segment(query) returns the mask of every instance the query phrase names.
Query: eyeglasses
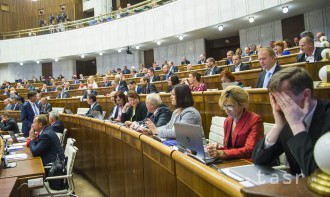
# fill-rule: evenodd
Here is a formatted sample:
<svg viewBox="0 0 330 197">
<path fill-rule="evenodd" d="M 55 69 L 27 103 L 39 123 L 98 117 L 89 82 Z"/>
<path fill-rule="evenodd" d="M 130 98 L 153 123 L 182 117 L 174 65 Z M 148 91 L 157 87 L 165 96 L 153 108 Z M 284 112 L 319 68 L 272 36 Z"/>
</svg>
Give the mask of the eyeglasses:
<svg viewBox="0 0 330 197">
<path fill-rule="evenodd" d="M 223 110 L 227 110 L 226 109 L 231 111 L 235 108 L 234 107 L 233 105 L 223 105 L 222 108 Z"/>
</svg>

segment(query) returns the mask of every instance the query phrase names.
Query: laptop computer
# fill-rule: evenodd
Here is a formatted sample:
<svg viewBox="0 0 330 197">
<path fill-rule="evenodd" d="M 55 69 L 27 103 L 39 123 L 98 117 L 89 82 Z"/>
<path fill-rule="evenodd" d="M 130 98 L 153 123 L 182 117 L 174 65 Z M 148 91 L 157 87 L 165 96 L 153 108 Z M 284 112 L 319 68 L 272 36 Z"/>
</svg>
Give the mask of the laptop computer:
<svg viewBox="0 0 330 197">
<path fill-rule="evenodd" d="M 204 139 L 202 126 L 179 123 L 175 123 L 174 125 L 176 136 L 177 145 L 179 150 L 182 151 L 188 152 L 192 153 L 188 155 L 203 163 L 209 165 L 207 164 L 220 163 L 222 159 L 216 158 L 211 158 L 207 152 L 205 152 L 204 147 L 203 139 Z"/>
<path fill-rule="evenodd" d="M 103 120 L 103 117 L 100 111 L 91 111 L 90 114 L 95 118 L 101 120 Z"/>
<path fill-rule="evenodd" d="M 233 85 L 238 85 L 238 82 L 230 82 L 226 83 L 222 83 L 222 87 L 223 91 L 226 87 Z"/>
<path fill-rule="evenodd" d="M 69 109 L 65 109 L 66 114 L 73 114 L 73 112 Z"/>
<path fill-rule="evenodd" d="M 257 165 L 251 164 L 253 165 L 247 165 L 229 168 L 230 172 L 238 176 L 243 179 L 252 183 L 255 185 L 259 185 L 269 183 L 288 181 L 296 177 L 284 171 L 275 169 L 269 166 L 265 166 Z"/>
<path fill-rule="evenodd" d="M 12 139 L 13 141 L 13 143 L 19 143 L 27 141 L 26 140 L 26 138 L 22 137 L 17 138 L 13 131 L 8 131 L 8 133 Z"/>
</svg>

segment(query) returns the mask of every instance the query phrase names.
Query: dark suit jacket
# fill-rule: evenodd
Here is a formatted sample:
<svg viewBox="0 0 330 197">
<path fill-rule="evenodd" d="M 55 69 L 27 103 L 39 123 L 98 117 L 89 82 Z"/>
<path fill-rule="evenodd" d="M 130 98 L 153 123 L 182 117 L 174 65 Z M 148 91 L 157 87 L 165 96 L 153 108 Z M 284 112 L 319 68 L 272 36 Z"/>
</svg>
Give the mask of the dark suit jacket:
<svg viewBox="0 0 330 197">
<path fill-rule="evenodd" d="M 39 110 L 40 114 L 47 114 L 52 111 L 52 105 L 50 103 L 46 103 L 46 104 L 45 108 L 42 104 L 41 102 L 39 105 Z"/>
<path fill-rule="evenodd" d="M 241 63 L 239 71 L 248 70 L 250 69 L 249 65 L 248 65 Z M 235 66 L 232 66 L 230 70 L 232 71 L 230 72 L 235 72 Z"/>
<path fill-rule="evenodd" d="M 12 104 L 12 106 L 11 110 L 17 111 L 21 110 L 22 106 L 22 104 L 20 103 L 16 103 L 18 104 Z"/>
<path fill-rule="evenodd" d="M 169 77 L 170 76 L 174 73 L 170 71 L 167 75 L 165 74 L 163 75 L 162 80 L 167 80 Z"/>
<path fill-rule="evenodd" d="M 256 88 L 262 88 L 263 86 L 264 80 L 267 72 L 266 71 L 265 69 L 259 76 L 257 83 Z M 273 75 L 272 73 L 272 76 L 278 71 L 281 69 L 280 64 L 279 66 L 277 62 L 276 65 Z"/>
<path fill-rule="evenodd" d="M 30 148 L 31 152 L 34 157 L 40 156 L 44 165 L 48 165 L 47 164 L 55 161 L 58 155 L 61 160 L 65 158 L 63 149 L 61 145 L 58 137 L 51 127 L 45 127 L 41 134 L 39 135 L 37 140 L 35 139 L 31 140 L 30 143 Z"/>
<path fill-rule="evenodd" d="M 251 158 L 252 151 L 256 144 L 263 138 L 264 134 L 263 123 L 261 119 L 256 113 L 250 112 L 245 111 L 237 123 L 232 135 L 231 132 L 234 119 L 231 117 L 227 117 L 224 123 L 224 144 L 223 149 L 226 154 L 226 159 L 247 159 Z M 231 136 L 231 142 L 229 143 L 230 134 Z M 231 144 L 231 146 L 227 145 Z"/>
<path fill-rule="evenodd" d="M 85 89 L 82 99 L 86 99 L 88 95 L 87 89 L 86 91 Z M 96 90 L 92 90 L 91 93 L 92 94 L 94 94 L 96 96 L 97 95 L 97 91 Z"/>
<path fill-rule="evenodd" d="M 207 61 L 203 61 L 199 60 L 197 64 L 205 64 L 206 62 Z"/>
<path fill-rule="evenodd" d="M 121 72 L 124 74 L 130 74 L 130 70 L 129 69 L 125 69 Z"/>
<path fill-rule="evenodd" d="M 22 125 L 22 131 L 25 137 L 27 137 L 29 136 L 29 132 L 31 128 L 32 123 L 35 115 L 31 105 L 30 105 L 29 101 L 28 101 L 24 103 L 21 110 L 21 120 L 23 124 Z"/>
<path fill-rule="evenodd" d="M 215 66 L 213 69 L 209 69 L 205 71 L 205 75 L 213 75 L 221 73 L 223 69 L 219 67 Z"/>
<path fill-rule="evenodd" d="M 64 126 L 62 122 L 58 120 L 59 121 L 54 122 L 51 126 L 52 130 L 57 133 L 63 133 L 64 129 Z"/>
<path fill-rule="evenodd" d="M 9 119 L 8 120 L 8 121 L 4 123 L 2 122 L 0 122 L 0 126 L 1 130 L 6 131 L 13 131 L 15 133 L 19 133 L 19 129 L 17 124 L 15 120 L 11 118 Z"/>
<path fill-rule="evenodd" d="M 111 109 L 110 114 L 108 118 L 110 121 L 111 118 L 116 119 L 118 115 L 118 107 L 117 106 L 113 106 L 112 111 Z M 111 114 L 115 113 L 114 114 L 114 115 Z"/>
<path fill-rule="evenodd" d="M 314 112 L 313 118 L 308 132 L 302 132 L 294 136 L 290 127 L 287 123 L 284 128 L 283 128 L 276 143 L 272 146 L 267 149 L 264 148 L 264 143 L 265 138 L 258 143 L 253 151 L 252 158 L 255 164 L 262 165 L 269 165 L 273 164 L 276 159 L 284 152 L 287 158 L 292 174 L 298 174 L 302 171 L 306 177 L 308 176 L 318 168 L 314 158 L 313 152 L 316 141 L 324 134 L 330 130 L 330 100 L 318 100 L 316 108 Z"/>
<path fill-rule="evenodd" d="M 123 92 L 127 92 L 128 91 L 128 87 L 126 81 L 125 80 L 121 80 L 118 87 L 117 91 L 119 91 L 119 90 Z"/>
<path fill-rule="evenodd" d="M 183 62 L 182 60 L 181 65 L 190 64 L 190 61 L 188 60 L 185 61 L 187 62 Z"/>
<path fill-rule="evenodd" d="M 64 91 L 72 90 L 74 88 L 70 86 L 67 88 L 63 88 Z"/>
<path fill-rule="evenodd" d="M 170 68 L 170 72 L 174 73 L 177 72 L 178 72 L 178 70 L 177 66 L 174 66 L 174 65 Z"/>
<path fill-rule="evenodd" d="M 105 84 L 103 81 L 102 86 L 103 87 L 107 87 L 111 86 L 111 81 L 107 81 Z"/>
<path fill-rule="evenodd" d="M 152 79 L 152 82 L 160 81 L 160 77 L 155 75 L 154 75 Z M 150 81 L 151 83 L 151 80 Z"/>
<path fill-rule="evenodd" d="M 156 68 L 153 69 L 155 70 L 161 70 L 161 68 L 160 67 L 156 67 Z"/>
<path fill-rule="evenodd" d="M 139 124 L 143 124 L 146 120 L 148 118 L 150 118 L 157 128 L 158 127 L 165 125 L 170 121 L 172 114 L 172 112 L 169 107 L 168 108 L 165 104 L 161 104 L 157 110 L 157 112 L 155 116 L 152 115 L 154 114 L 149 112 L 148 111 L 147 116 L 143 121 L 139 121 Z"/>
<path fill-rule="evenodd" d="M 321 61 L 322 59 L 321 53 L 324 48 L 318 47 L 316 47 L 314 55 L 314 59 L 316 63 L 316 61 Z M 297 61 L 295 62 L 304 62 L 306 61 L 305 57 L 305 53 L 301 53 L 303 54 L 299 54 L 297 57 Z"/>
<path fill-rule="evenodd" d="M 68 91 L 64 91 L 63 94 L 62 98 L 70 98 L 69 92 Z M 61 98 L 61 94 L 57 94 L 56 98 Z"/>
<path fill-rule="evenodd" d="M 141 87 L 141 89 L 140 93 L 143 94 L 158 93 L 157 89 L 155 85 L 151 83 L 150 83 L 146 86 L 148 87 Z"/>
<path fill-rule="evenodd" d="M 122 113 L 121 118 L 121 122 L 124 123 L 126 121 L 128 121 L 132 118 L 132 121 L 141 121 L 146 118 L 146 116 L 148 111 L 145 103 L 143 102 L 139 102 L 137 106 L 135 111 L 135 115 L 132 117 L 133 109 L 133 107 L 129 107 L 129 108 L 126 113 Z"/>
<path fill-rule="evenodd" d="M 100 111 L 101 115 L 103 113 L 101 105 L 96 102 L 91 110 L 91 107 L 86 114 L 86 116 L 91 117 L 93 117 L 93 114 L 92 116 L 91 111 Z"/>
<path fill-rule="evenodd" d="M 231 61 L 227 59 L 226 58 L 225 64 L 228 65 L 233 64 L 233 63 L 232 59 Z"/>
</svg>

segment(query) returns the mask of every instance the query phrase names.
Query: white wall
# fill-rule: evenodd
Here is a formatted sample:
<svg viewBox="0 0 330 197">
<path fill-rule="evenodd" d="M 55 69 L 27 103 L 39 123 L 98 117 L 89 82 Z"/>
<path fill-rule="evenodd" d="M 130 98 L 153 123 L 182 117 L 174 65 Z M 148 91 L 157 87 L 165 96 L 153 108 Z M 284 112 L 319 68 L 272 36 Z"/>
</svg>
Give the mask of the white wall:
<svg viewBox="0 0 330 197">
<path fill-rule="evenodd" d="M 179 65 L 181 62 L 183 56 L 184 56 L 192 63 L 197 63 L 199 59 L 199 57 L 201 53 L 205 53 L 205 43 L 204 39 L 200 39 L 191 41 L 184 42 L 180 42 L 177 44 L 165 46 L 159 46 L 161 47 L 154 48 L 154 58 L 157 64 L 160 65 L 166 60 L 169 61 L 173 61 L 175 65 Z"/>
<path fill-rule="evenodd" d="M 327 7 L 320 9 L 308 12 L 304 14 L 305 28 L 307 30 L 312 31 L 316 36 L 316 33 L 320 32 L 324 32 L 328 39 L 329 41 L 330 35 L 330 6 L 327 6 Z"/>
<path fill-rule="evenodd" d="M 276 41 L 277 40 L 282 40 L 282 30 L 281 21 L 280 20 L 276 21 L 275 21 L 264 24 L 251 27 L 246 29 L 242 29 L 239 31 L 240 43 L 241 48 L 243 49 L 247 46 L 251 46 L 253 44 L 260 44 L 263 46 L 269 46 L 269 42 L 272 40 Z"/>
<path fill-rule="evenodd" d="M 56 77 L 60 75 L 61 74 L 67 79 L 71 79 L 72 77 L 72 75 L 76 74 L 76 61 L 74 60 L 60 60 L 57 62 L 52 62 L 53 77 Z"/>
<path fill-rule="evenodd" d="M 17 79 L 32 79 L 33 75 L 34 76 L 38 79 L 42 72 L 41 64 L 32 63 L 28 63 L 23 65 L 22 66 L 17 63 L 8 63 L 10 64 L 0 65 L 0 81 L 7 80 L 13 82 Z"/>
<path fill-rule="evenodd" d="M 114 68 L 119 68 L 117 67 L 124 68 L 122 67 L 126 65 L 129 68 L 134 65 L 137 68 L 139 64 L 144 62 L 143 59 L 143 51 L 131 49 L 133 54 L 129 55 L 128 53 L 127 55 L 124 49 L 121 53 L 110 54 L 106 54 L 101 56 L 96 57 L 97 71 L 99 73 L 106 73 L 107 70 L 111 70 Z"/>
<path fill-rule="evenodd" d="M 211 26 L 231 20 L 282 4 L 291 0 L 199 0 L 179 0 L 151 10 L 117 20 L 93 26 L 49 35 L 45 35 L 25 38 L 5 40 L 0 40 L 0 63 L 18 62 L 25 61 L 33 61 L 39 59 L 53 59 L 57 57 L 72 56 L 91 53 L 95 53 L 111 49 L 116 49 L 143 43 L 146 42 L 154 42 L 162 38 L 173 37 L 188 32 L 202 28 Z M 235 10 L 231 13 L 229 10 Z M 19 54 L 16 53 L 19 49 Z"/>
</svg>

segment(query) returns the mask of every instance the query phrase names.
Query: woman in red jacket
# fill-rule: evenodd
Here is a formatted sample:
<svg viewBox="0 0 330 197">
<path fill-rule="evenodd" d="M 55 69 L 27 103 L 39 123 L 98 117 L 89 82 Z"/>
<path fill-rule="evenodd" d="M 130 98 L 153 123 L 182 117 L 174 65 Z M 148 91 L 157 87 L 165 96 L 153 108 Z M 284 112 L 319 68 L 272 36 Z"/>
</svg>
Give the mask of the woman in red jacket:
<svg viewBox="0 0 330 197">
<path fill-rule="evenodd" d="M 207 149 L 211 157 L 219 157 L 222 159 L 247 159 L 251 158 L 252 151 L 259 140 L 262 139 L 264 134 L 263 123 L 259 115 L 256 114 L 247 110 L 248 104 L 248 93 L 242 88 L 238 86 L 228 86 L 222 93 L 219 102 L 219 106 L 226 112 L 228 116 L 225 121 L 224 126 L 224 142 L 222 147 L 218 144 L 214 143 L 208 145 Z"/>
</svg>

